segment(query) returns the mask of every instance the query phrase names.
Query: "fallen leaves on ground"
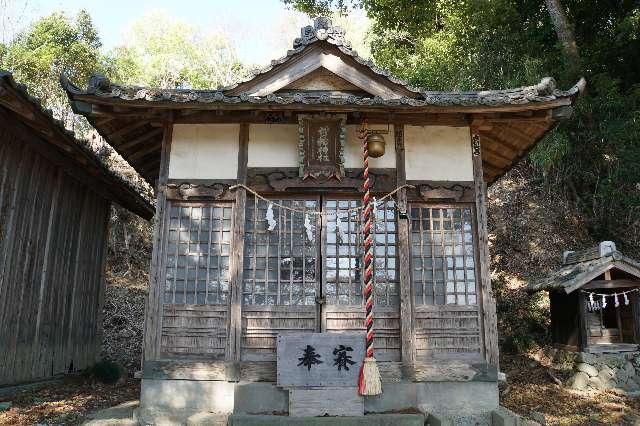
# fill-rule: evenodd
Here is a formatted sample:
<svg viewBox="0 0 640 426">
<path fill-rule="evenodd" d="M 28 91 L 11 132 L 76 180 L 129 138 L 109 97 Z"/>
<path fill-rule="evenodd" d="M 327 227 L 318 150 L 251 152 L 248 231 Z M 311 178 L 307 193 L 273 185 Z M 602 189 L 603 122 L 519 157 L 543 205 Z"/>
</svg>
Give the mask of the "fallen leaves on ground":
<svg viewBox="0 0 640 426">
<path fill-rule="evenodd" d="M 12 401 L 12 407 L 4 412 L 0 412 L 0 425 L 31 425 L 37 423 L 51 425 L 75 425 L 80 424 L 88 412 L 114 406 L 130 400 L 135 400 L 139 398 L 140 384 L 138 380 L 128 379 L 122 382 L 111 385 L 74 380 L 63 383 L 49 385 L 35 390 L 26 390 L 10 395 L 0 395 L 0 401 Z"/>
<path fill-rule="evenodd" d="M 523 355 L 502 355 L 501 368 L 507 375 L 507 383 L 500 386 L 500 401 L 502 405 L 523 416 L 532 418 L 532 412 L 543 414 L 547 425 L 640 425 L 640 398 L 619 395 L 612 391 L 575 391 L 555 383 L 552 376 L 566 382 L 572 371 L 554 364 L 540 351 L 533 351 Z"/>
</svg>

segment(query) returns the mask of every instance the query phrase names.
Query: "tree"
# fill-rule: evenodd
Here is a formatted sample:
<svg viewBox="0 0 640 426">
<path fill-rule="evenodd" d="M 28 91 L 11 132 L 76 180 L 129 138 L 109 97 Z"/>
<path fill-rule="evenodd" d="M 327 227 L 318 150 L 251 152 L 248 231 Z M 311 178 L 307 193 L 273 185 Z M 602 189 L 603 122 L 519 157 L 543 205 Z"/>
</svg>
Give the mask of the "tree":
<svg viewBox="0 0 640 426">
<path fill-rule="evenodd" d="M 573 31 L 569 23 L 563 8 L 559 0 L 545 0 L 546 7 L 565 56 L 569 73 L 574 77 L 578 76 L 580 69 L 580 56 Z"/>
<path fill-rule="evenodd" d="M 202 34 L 194 27 L 174 19 L 161 12 L 155 12 L 133 23 L 126 38 L 125 44 L 116 48 L 107 55 L 109 74 L 114 80 L 127 84 L 166 88 L 176 88 L 180 87 L 206 89 L 213 89 L 230 84 L 244 75 L 245 71 L 236 56 L 234 49 L 224 35 L 218 33 Z"/>
<path fill-rule="evenodd" d="M 73 82 L 84 83 L 93 72 L 100 69 L 101 65 L 100 49 L 101 43 L 88 13 L 82 9 L 73 21 L 60 11 L 38 20 L 29 28 L 16 36 L 14 40 L 4 48 L 4 54 L 0 54 L 0 67 L 11 70 L 17 80 L 27 85 L 30 93 L 41 99 L 46 107 L 51 108 L 55 116 L 63 121 L 69 128 L 79 123 L 70 110 L 66 96 L 59 84 L 59 75 L 64 72 Z"/>
</svg>

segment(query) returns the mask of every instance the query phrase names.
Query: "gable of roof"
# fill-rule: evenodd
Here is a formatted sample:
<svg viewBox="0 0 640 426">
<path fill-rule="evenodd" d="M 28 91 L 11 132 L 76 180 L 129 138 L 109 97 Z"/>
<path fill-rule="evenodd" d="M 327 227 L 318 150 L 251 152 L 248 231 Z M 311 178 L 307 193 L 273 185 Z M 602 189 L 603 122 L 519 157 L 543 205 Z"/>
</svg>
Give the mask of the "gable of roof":
<svg viewBox="0 0 640 426">
<path fill-rule="evenodd" d="M 622 254 L 618 251 L 612 251 L 600 257 L 577 261 L 565 265 L 548 276 L 538 280 L 530 282 L 526 290 L 531 293 L 543 290 L 563 290 L 568 294 L 580 288 L 608 270 L 617 269 L 628 273 L 636 277 L 640 280 L 640 262 Z"/>
<path fill-rule="evenodd" d="M 359 56 L 345 36 L 345 31 L 341 27 L 332 25 L 331 19 L 324 17 L 316 17 L 312 25 L 301 28 L 301 35 L 293 41 L 293 49 L 289 50 L 283 57 L 273 60 L 268 66 L 254 71 L 242 80 L 230 86 L 220 89 L 228 95 L 235 95 L 246 93 L 255 96 L 263 96 L 276 90 L 270 88 L 264 81 L 277 81 L 280 74 L 287 70 L 296 70 L 297 79 L 309 73 L 321 66 L 357 85 L 366 90 L 361 84 L 369 85 L 386 86 L 386 90 L 382 91 L 378 86 L 378 93 L 371 94 L 387 99 L 399 98 L 404 96 L 414 98 L 420 96 L 420 89 L 412 86 L 407 82 L 394 76 L 387 70 L 377 67 L 373 62 Z M 357 74 L 368 76 L 370 80 L 368 84 L 357 78 Z M 261 82 L 263 90 L 259 91 L 254 90 Z M 351 70 L 349 74 L 345 74 L 346 69 Z"/>
<path fill-rule="evenodd" d="M 10 117 L 19 121 L 31 129 L 44 141 L 51 145 L 66 161 L 67 167 L 70 163 L 74 168 L 84 171 L 89 178 L 95 181 L 94 188 L 103 196 L 117 203 L 138 215 L 148 220 L 152 218 L 155 212 L 151 191 L 142 180 L 134 183 L 102 160 L 91 148 L 88 141 L 78 140 L 72 131 L 68 130 L 61 121 L 55 119 L 50 111 L 42 108 L 40 101 L 29 94 L 25 86 L 17 83 L 9 71 L 0 70 L 0 112 L 4 107 L 11 112 Z"/>
</svg>

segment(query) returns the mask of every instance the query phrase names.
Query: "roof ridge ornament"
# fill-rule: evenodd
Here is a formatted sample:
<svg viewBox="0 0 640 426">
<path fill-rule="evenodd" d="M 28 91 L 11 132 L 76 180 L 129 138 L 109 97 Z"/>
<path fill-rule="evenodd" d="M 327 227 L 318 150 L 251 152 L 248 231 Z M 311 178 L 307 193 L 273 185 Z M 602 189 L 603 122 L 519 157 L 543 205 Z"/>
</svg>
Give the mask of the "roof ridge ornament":
<svg viewBox="0 0 640 426">
<path fill-rule="evenodd" d="M 299 38 L 294 39 L 293 45 L 293 49 L 297 49 L 318 40 L 329 40 L 338 46 L 343 46 L 350 48 L 351 44 L 345 37 L 345 31 L 342 27 L 333 25 L 332 21 L 329 17 L 321 16 L 314 19 L 313 25 L 308 25 L 301 28 L 301 34 Z"/>
</svg>

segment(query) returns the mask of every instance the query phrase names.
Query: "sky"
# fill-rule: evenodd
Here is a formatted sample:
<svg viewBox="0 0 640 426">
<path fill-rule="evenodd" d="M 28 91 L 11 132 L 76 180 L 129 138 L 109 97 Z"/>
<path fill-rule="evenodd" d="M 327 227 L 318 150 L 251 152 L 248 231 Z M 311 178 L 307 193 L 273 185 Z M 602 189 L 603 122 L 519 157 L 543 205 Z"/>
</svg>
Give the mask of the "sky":
<svg viewBox="0 0 640 426">
<path fill-rule="evenodd" d="M 39 17 L 61 10 L 73 17 L 81 9 L 86 9 L 90 14 L 101 37 L 105 50 L 109 50 L 121 43 L 126 30 L 132 22 L 154 10 L 162 10 L 175 17 L 198 27 L 205 33 L 221 31 L 225 33 L 235 46 L 239 59 L 246 64 L 264 64 L 280 56 L 290 47 L 294 37 L 298 36 L 300 27 L 309 23 L 309 19 L 304 15 L 287 9 L 280 0 L 157 0 L 153 1 L 139 0 L 84 1 L 80 0 L 0 0 L 0 7 L 5 5 L 10 21 L 4 30 L 4 39 L 9 38 Z"/>
</svg>

